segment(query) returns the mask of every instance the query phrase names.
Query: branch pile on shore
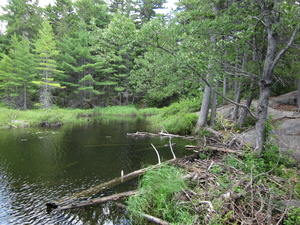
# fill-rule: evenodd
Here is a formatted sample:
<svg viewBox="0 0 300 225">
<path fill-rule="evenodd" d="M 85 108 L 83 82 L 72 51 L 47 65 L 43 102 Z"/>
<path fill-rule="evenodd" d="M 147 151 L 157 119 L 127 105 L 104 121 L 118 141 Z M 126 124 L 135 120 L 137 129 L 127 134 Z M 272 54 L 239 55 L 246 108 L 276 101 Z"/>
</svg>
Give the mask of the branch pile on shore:
<svg viewBox="0 0 300 225">
<path fill-rule="evenodd" d="M 188 206 L 191 210 L 190 214 L 194 219 L 194 224 L 210 224 L 216 221 L 221 224 L 283 224 L 292 206 L 299 207 L 300 203 L 298 199 L 300 195 L 299 173 L 297 169 L 291 170 L 282 167 L 282 169 L 278 168 L 279 159 L 275 166 L 268 171 L 260 172 L 256 168 L 261 161 L 251 158 L 251 151 L 247 150 L 242 151 L 236 147 L 235 149 L 229 149 L 217 140 L 213 138 L 206 142 L 211 145 L 201 146 L 185 146 L 196 151 L 196 153 L 180 159 L 173 159 L 164 163 L 171 163 L 173 166 L 183 168 L 186 174 L 182 179 L 188 179 L 191 187 L 175 194 L 172 198 L 180 205 Z M 126 208 L 126 205 L 120 203 L 123 199 L 139 193 L 139 190 L 134 190 L 109 196 L 89 200 L 82 202 L 75 202 L 78 197 L 86 196 L 92 193 L 99 192 L 105 188 L 114 186 L 133 177 L 139 176 L 145 172 L 159 167 L 159 164 L 143 169 L 142 169 L 112 180 L 105 183 L 65 198 L 54 204 L 48 203 L 51 210 L 64 210 L 112 201 L 122 208 Z M 163 218 L 157 217 L 141 212 L 141 216 L 147 220 L 159 224 L 169 224 L 169 222 Z M 138 132 L 132 137 L 148 137 L 153 134 Z M 275 168 L 278 172 L 287 173 L 286 177 L 278 176 L 274 172 Z"/>
</svg>

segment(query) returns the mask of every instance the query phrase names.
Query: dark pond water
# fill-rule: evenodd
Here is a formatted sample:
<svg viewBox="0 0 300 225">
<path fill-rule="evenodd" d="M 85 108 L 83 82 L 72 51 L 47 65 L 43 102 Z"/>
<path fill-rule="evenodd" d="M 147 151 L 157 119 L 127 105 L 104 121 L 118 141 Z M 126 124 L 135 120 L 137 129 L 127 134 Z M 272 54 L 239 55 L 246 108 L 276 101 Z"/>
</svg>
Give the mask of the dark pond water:
<svg viewBox="0 0 300 225">
<path fill-rule="evenodd" d="M 157 137 L 136 139 L 127 137 L 127 133 L 139 131 L 151 131 L 144 120 L 136 118 L 129 118 L 122 120 L 103 119 L 78 126 L 65 126 L 56 129 L 34 128 L 6 130 L 0 130 L 0 224 L 131 224 L 125 212 L 117 208 L 110 203 L 77 209 L 47 213 L 45 203 L 52 202 L 119 176 L 122 169 L 125 174 L 141 168 L 144 165 L 157 163 L 157 156 L 149 143 L 154 144 L 164 160 L 173 158 L 169 149 L 163 146 L 170 140 Z M 137 185 L 137 179 L 126 182 L 97 194 L 91 197 L 98 197 L 135 189 Z M 191 141 L 173 138 L 172 142 L 177 143 L 174 150 L 177 157 L 192 154 L 184 149 L 185 144 L 196 144 Z M 103 213 L 103 208 L 109 208 L 109 215 Z"/>
</svg>

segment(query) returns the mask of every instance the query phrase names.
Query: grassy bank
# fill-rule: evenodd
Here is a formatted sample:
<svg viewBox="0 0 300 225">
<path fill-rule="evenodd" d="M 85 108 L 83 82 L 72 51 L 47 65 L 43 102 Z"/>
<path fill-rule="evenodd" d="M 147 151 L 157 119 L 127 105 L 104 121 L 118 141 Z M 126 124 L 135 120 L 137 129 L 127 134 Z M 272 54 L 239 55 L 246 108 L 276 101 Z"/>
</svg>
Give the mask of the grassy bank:
<svg viewBox="0 0 300 225">
<path fill-rule="evenodd" d="M 4 108 L 0 108 L 0 128 L 15 128 L 19 127 L 42 126 L 60 126 L 66 123 L 79 123 L 86 122 L 93 118 L 104 115 L 127 116 L 141 116 L 152 115 L 157 114 L 159 110 L 154 108 L 142 109 L 138 109 L 132 106 L 125 106 L 119 107 L 115 106 L 115 107 L 100 108 L 96 108 L 87 110 L 77 109 L 52 109 L 46 110 L 42 109 L 36 110 L 28 110 L 24 111 Z"/>
<path fill-rule="evenodd" d="M 168 131 L 169 133 L 186 135 L 193 133 L 194 128 L 196 124 L 198 117 L 199 116 L 195 113 L 200 111 L 201 99 L 193 99 L 189 100 L 183 100 L 179 102 L 171 104 L 170 106 L 160 109 L 159 113 L 149 118 L 150 121 L 154 129 L 158 131 L 162 130 L 162 127 Z"/>
<path fill-rule="evenodd" d="M 60 126 L 67 123 L 79 123 L 86 122 L 94 118 L 105 116 L 117 116 L 118 118 L 132 116 L 142 116 L 147 118 L 153 126 L 153 130 L 158 131 L 162 130 L 163 126 L 169 133 L 186 134 L 190 134 L 192 132 L 197 120 L 197 115 L 195 112 L 199 111 L 200 107 L 200 99 L 194 99 L 192 100 L 186 100 L 171 104 L 169 107 L 165 107 L 160 109 L 156 108 L 145 108 L 139 109 L 134 106 L 123 106 L 99 107 L 87 110 L 79 109 L 69 109 L 65 108 L 61 109 L 52 109 L 44 110 L 46 109 L 24 110 L 26 111 L 3 108 L 0 108 L 0 128 L 11 128 L 35 126 Z"/>
</svg>

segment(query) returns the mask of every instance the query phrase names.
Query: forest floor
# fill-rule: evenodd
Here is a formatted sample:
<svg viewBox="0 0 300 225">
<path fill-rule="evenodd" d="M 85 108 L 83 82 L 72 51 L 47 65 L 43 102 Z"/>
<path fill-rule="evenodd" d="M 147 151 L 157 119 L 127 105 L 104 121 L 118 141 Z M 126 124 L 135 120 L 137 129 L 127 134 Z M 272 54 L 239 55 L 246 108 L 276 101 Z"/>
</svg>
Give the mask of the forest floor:
<svg viewBox="0 0 300 225">
<path fill-rule="evenodd" d="M 289 224 L 282 221 L 288 221 L 288 213 L 291 206 L 296 208 L 300 207 L 299 194 L 300 177 L 299 168 L 287 168 L 275 163 L 274 168 L 264 170 L 262 168 L 267 161 L 262 161 L 252 158 L 251 153 L 247 156 L 248 153 L 241 155 L 212 150 L 208 148 L 200 151 L 190 156 L 177 160 L 175 165 L 183 169 L 191 177 L 190 184 L 190 189 L 179 193 L 175 197 L 180 203 L 191 204 L 196 215 L 195 224 Z M 300 223 L 300 211 L 296 211 L 296 215 Z M 212 145 L 223 147 L 218 143 L 209 143 Z"/>
<path fill-rule="evenodd" d="M 300 173 L 299 169 L 300 149 L 300 113 L 296 110 L 295 101 L 295 91 L 284 95 L 273 98 L 270 101 L 269 113 L 273 115 L 273 138 L 269 146 L 269 153 L 262 159 L 258 159 L 253 156 L 253 151 L 248 146 L 255 143 L 255 128 L 251 129 L 241 135 L 243 142 L 233 146 L 231 150 L 237 150 L 236 154 L 229 153 L 217 149 L 222 149 L 226 150 L 227 146 L 225 142 L 216 138 L 205 138 L 206 146 L 212 146 L 215 148 L 204 147 L 201 149 L 195 149 L 196 154 L 177 160 L 175 164 L 182 169 L 192 178 L 190 182 L 191 189 L 180 192 L 175 198 L 180 202 L 191 205 L 196 214 L 195 224 L 300 224 Z M 289 158 L 276 153 L 276 149 L 281 152 L 294 151 L 288 156 L 292 156 L 296 161 L 288 165 Z M 257 107 L 257 101 L 254 101 L 252 106 Z M 243 150 L 244 154 L 239 154 L 239 150 Z M 228 106 L 224 108 L 229 112 Z"/>
</svg>

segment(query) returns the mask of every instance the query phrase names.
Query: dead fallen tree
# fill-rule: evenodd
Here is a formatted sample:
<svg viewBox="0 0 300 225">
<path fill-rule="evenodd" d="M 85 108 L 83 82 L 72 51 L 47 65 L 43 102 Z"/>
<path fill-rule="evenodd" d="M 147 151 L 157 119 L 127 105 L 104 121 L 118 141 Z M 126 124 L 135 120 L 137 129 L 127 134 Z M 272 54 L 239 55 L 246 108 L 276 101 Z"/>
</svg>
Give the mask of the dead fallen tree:
<svg viewBox="0 0 300 225">
<path fill-rule="evenodd" d="M 234 150 L 226 148 L 217 147 L 211 146 L 205 146 L 205 148 L 209 148 L 207 149 L 212 150 L 224 152 L 238 154 L 242 154 L 243 152 L 239 150 Z M 203 147 L 201 146 L 190 145 L 186 145 L 185 148 L 190 149 L 203 149 Z"/>
<path fill-rule="evenodd" d="M 184 136 L 172 134 L 161 132 L 160 132 L 156 134 L 156 133 L 140 132 L 137 132 L 133 133 L 127 133 L 128 138 L 129 137 L 144 138 L 148 138 L 157 136 L 164 137 L 175 137 L 187 139 L 195 139 L 195 137 L 193 136 Z"/>
<path fill-rule="evenodd" d="M 47 211 L 51 211 L 51 209 L 55 209 L 63 206 L 66 205 L 72 204 L 75 200 L 81 197 L 91 196 L 92 195 L 100 192 L 110 187 L 113 187 L 121 183 L 132 179 L 144 173 L 149 170 L 151 170 L 161 165 L 157 164 L 152 166 L 138 170 L 134 171 L 123 176 L 121 176 L 98 185 L 82 191 L 76 193 L 70 196 L 65 197 L 55 202 L 52 202 L 46 203 L 47 209 Z M 173 159 L 163 162 L 165 163 L 169 163 L 175 160 Z"/>
<path fill-rule="evenodd" d="M 78 203 L 74 203 L 55 208 L 56 212 L 58 210 L 64 210 L 76 208 L 81 207 L 89 206 L 93 205 L 107 202 L 112 201 L 114 201 L 137 194 L 138 192 L 138 190 L 135 190 L 131 191 L 114 194 L 112 195 L 99 198 L 92 199 Z"/>
</svg>

